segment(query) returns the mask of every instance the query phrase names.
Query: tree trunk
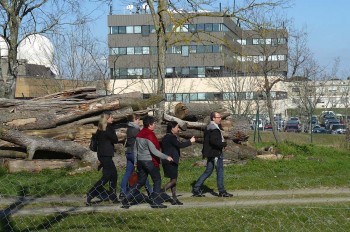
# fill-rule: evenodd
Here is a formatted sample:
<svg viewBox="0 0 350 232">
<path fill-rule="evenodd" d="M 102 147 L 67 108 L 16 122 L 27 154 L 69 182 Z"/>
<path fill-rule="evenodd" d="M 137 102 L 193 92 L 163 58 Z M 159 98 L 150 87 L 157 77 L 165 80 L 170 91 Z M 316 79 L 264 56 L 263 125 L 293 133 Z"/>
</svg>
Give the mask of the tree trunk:
<svg viewBox="0 0 350 232">
<path fill-rule="evenodd" d="M 84 161 L 91 163 L 95 163 L 97 159 L 96 153 L 91 151 L 87 148 L 74 142 L 70 141 L 64 141 L 52 139 L 44 138 L 40 138 L 24 134 L 24 133 L 19 131 L 13 130 L 9 130 L 4 128 L 0 128 L 0 139 L 19 145 L 26 148 L 28 156 L 27 157 L 28 160 L 32 160 L 36 151 L 40 150 L 43 151 L 47 151 L 61 153 L 69 154 Z"/>
<path fill-rule="evenodd" d="M 187 123 L 184 121 L 178 118 L 172 116 L 165 113 L 164 112 L 163 117 L 164 120 L 170 122 L 168 121 L 173 121 L 177 122 L 179 126 L 182 130 L 186 130 L 187 128 Z"/>
<path fill-rule="evenodd" d="M 116 119 L 119 120 L 132 113 L 131 107 L 135 110 L 144 110 L 149 106 L 163 100 L 163 98 L 157 95 L 147 99 L 137 101 L 135 98 L 124 98 L 119 100 L 114 95 L 86 101 L 56 101 L 58 100 L 46 101 L 18 100 L 0 99 L 0 113 L 2 116 L 0 120 L 1 124 L 8 128 L 15 128 L 21 130 L 46 129 L 56 127 L 60 125 L 70 123 L 80 119 L 85 123 L 87 122 L 98 121 L 99 117 L 97 115 L 104 111 L 113 111 L 122 108 L 126 108 L 125 111 L 117 112 L 112 116 Z M 85 119 L 92 116 L 97 116 L 92 119 Z M 119 114 L 123 112 L 122 116 Z"/>
<path fill-rule="evenodd" d="M 215 111 L 221 113 L 225 112 L 225 108 L 224 110 L 221 105 L 215 104 L 195 103 L 188 103 L 186 104 L 182 103 L 178 103 L 175 107 L 174 113 L 175 112 L 175 117 L 185 120 L 191 121 L 195 121 L 204 120 L 205 118 L 209 119 L 207 121 L 209 122 L 210 113 Z"/>
<path fill-rule="evenodd" d="M 43 170 L 44 169 L 57 169 L 70 167 L 74 167 L 78 166 L 78 164 L 77 160 L 73 159 L 67 160 L 34 160 L 28 161 L 30 160 L 9 160 L 11 159 L 4 161 L 4 165 L 5 169 L 7 169 L 9 173 L 14 173 L 23 171 L 30 172 L 39 172 Z"/>
</svg>

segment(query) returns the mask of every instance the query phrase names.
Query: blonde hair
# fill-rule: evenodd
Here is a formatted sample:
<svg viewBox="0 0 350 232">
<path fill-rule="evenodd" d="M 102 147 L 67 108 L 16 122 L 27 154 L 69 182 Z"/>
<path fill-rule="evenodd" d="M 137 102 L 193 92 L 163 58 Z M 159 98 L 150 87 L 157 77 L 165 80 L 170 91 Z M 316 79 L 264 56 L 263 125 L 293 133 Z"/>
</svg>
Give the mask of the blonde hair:
<svg viewBox="0 0 350 232">
<path fill-rule="evenodd" d="M 98 125 L 98 130 L 103 131 L 105 131 L 107 126 L 107 121 L 111 115 L 110 113 L 103 113 L 100 118 Z"/>
</svg>

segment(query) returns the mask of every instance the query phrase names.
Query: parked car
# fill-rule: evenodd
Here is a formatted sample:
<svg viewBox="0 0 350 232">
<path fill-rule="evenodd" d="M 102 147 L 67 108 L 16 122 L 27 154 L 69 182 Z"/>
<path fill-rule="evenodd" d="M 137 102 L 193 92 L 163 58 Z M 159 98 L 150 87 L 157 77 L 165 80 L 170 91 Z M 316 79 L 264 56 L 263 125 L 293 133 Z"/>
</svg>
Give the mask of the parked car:
<svg viewBox="0 0 350 232">
<path fill-rule="evenodd" d="M 347 129 L 346 130 L 346 126 L 343 124 L 333 124 L 330 126 L 330 130 L 329 130 L 331 134 L 345 134 Z"/>
<path fill-rule="evenodd" d="M 323 127 L 317 126 L 315 126 L 312 131 L 312 133 L 327 134 L 329 133 L 329 131 Z"/>
<path fill-rule="evenodd" d="M 319 124 L 323 126 L 325 126 L 326 120 L 329 118 L 335 118 L 336 115 L 335 114 L 333 111 L 322 111 L 322 112 L 319 117 Z"/>
<path fill-rule="evenodd" d="M 272 131 L 272 125 L 270 124 L 265 124 L 264 129 L 266 131 Z"/>
<path fill-rule="evenodd" d="M 328 117 L 330 118 L 326 118 L 325 121 L 325 128 L 329 130 L 330 130 L 331 125 L 334 124 L 338 124 L 340 123 L 338 119 L 334 117 Z"/>
<path fill-rule="evenodd" d="M 300 121 L 298 117 L 289 117 L 291 118 L 287 121 L 297 121 L 300 125 Z"/>
<path fill-rule="evenodd" d="M 301 130 L 300 126 L 295 124 L 293 125 L 289 124 L 288 126 L 287 124 L 284 130 L 286 132 L 299 132 L 297 133 L 301 132 Z"/>
<path fill-rule="evenodd" d="M 311 120 L 310 120 L 308 120 L 308 124 L 310 124 L 310 121 L 311 121 L 311 125 L 319 124 L 318 123 L 318 121 L 317 116 L 313 115 L 311 118 Z"/>
<path fill-rule="evenodd" d="M 284 129 L 285 132 L 301 132 L 301 125 L 299 121 L 300 120 L 295 120 L 291 119 L 293 120 L 288 120 Z"/>
<path fill-rule="evenodd" d="M 261 119 L 259 119 L 257 124 L 256 122 L 256 119 L 253 119 L 251 125 L 251 129 L 254 130 L 257 125 L 257 129 L 259 130 L 263 130 L 264 126 L 263 127 L 264 121 Z"/>
</svg>

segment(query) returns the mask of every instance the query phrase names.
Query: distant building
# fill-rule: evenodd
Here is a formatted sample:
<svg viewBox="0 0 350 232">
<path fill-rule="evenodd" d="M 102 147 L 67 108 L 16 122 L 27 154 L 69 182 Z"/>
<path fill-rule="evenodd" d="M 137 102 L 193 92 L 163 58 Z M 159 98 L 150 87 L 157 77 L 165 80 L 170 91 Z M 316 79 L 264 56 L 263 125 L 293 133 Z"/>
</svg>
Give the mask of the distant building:
<svg viewBox="0 0 350 232">
<path fill-rule="evenodd" d="M 287 59 L 288 54 L 287 39 L 288 35 L 285 29 L 268 31 L 263 34 L 252 30 L 244 30 L 237 25 L 231 17 L 221 17 L 201 16 L 189 19 L 190 22 L 177 27 L 169 23 L 166 29 L 168 36 L 168 43 L 166 65 L 166 77 L 210 77 L 260 75 L 259 70 L 253 70 L 248 63 L 255 64 L 267 60 L 276 67 L 270 75 L 282 74 L 286 76 L 288 68 Z M 131 15 L 108 15 L 108 21 L 109 33 L 108 37 L 109 55 L 109 66 L 111 70 L 111 76 L 118 79 L 150 78 L 156 76 L 156 60 L 157 56 L 156 37 L 151 14 L 133 14 Z M 258 46 L 268 47 L 271 52 L 262 54 Z M 173 17 L 181 17 L 176 13 Z"/>
<path fill-rule="evenodd" d="M 165 88 L 166 98 L 169 103 L 199 101 L 216 101 L 225 104 L 236 99 L 243 102 L 251 102 L 261 97 L 257 85 L 245 83 L 244 78 L 257 80 L 266 71 L 261 69 L 261 65 L 268 63 L 270 70 L 268 74 L 273 78 L 279 75 L 286 75 L 288 70 L 287 60 L 288 52 L 287 39 L 288 35 L 285 29 L 270 31 L 263 38 L 259 31 L 244 30 L 231 17 L 213 17 L 209 16 L 192 17 L 184 24 L 177 27 L 170 23 L 166 28 L 168 39 L 168 45 L 166 53 Z M 109 55 L 109 66 L 111 73 L 111 79 L 110 89 L 116 93 L 136 91 L 142 91 L 146 96 L 155 91 L 157 71 L 157 57 L 156 36 L 151 14 L 132 14 L 130 15 L 108 15 L 108 21 L 109 33 L 108 37 Z M 281 102 L 287 98 L 286 92 L 278 87 L 272 91 L 274 100 Z M 269 52 L 264 54 L 256 48 L 265 46 Z M 236 88 L 231 84 L 238 80 L 241 84 Z M 175 19 L 181 15 L 174 14 Z"/>
</svg>

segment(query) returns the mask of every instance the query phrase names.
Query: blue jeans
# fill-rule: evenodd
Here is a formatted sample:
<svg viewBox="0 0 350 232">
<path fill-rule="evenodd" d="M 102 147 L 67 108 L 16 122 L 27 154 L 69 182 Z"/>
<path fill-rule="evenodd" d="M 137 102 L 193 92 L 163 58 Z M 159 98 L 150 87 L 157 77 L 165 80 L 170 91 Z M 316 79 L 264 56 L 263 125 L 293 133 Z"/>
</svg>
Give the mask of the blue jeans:
<svg viewBox="0 0 350 232">
<path fill-rule="evenodd" d="M 205 181 L 212 173 L 214 169 L 214 167 L 216 168 L 217 178 L 217 184 L 218 190 L 219 192 L 223 192 L 225 191 L 224 184 L 224 175 L 223 158 L 223 154 L 221 154 L 219 158 L 218 156 L 217 164 L 215 166 L 215 157 L 211 157 L 207 158 L 207 164 L 206 168 L 204 172 L 198 179 L 193 187 L 193 191 L 199 192 L 200 188 Z"/>
<path fill-rule="evenodd" d="M 128 180 L 132 173 L 134 169 L 134 154 L 132 153 L 126 153 L 127 162 L 126 165 L 126 170 L 121 182 L 121 186 L 120 193 L 122 193 L 126 195 L 128 191 Z M 145 187 L 148 192 L 151 193 L 153 192 L 148 180 L 147 178 L 146 182 Z"/>
</svg>

